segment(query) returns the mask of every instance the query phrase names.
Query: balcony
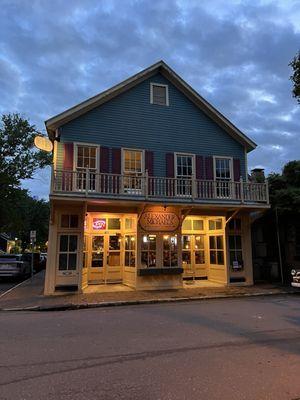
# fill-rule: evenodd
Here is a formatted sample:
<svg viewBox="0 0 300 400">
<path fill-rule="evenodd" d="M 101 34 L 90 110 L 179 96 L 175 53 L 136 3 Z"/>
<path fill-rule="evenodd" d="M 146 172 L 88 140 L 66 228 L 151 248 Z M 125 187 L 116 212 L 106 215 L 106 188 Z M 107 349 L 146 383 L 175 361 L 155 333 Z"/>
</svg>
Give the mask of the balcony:
<svg viewBox="0 0 300 400">
<path fill-rule="evenodd" d="M 186 203 L 201 203 L 205 202 L 220 203 L 230 203 L 251 204 L 256 203 L 265 204 L 269 204 L 268 188 L 267 183 L 255 183 L 245 182 L 241 180 L 238 182 L 216 180 L 202 180 L 183 178 L 152 177 L 147 174 L 139 176 L 133 176 L 113 174 L 96 173 L 88 170 L 84 171 L 79 171 L 56 170 L 52 172 L 51 185 L 51 195 L 57 195 L 96 198 L 121 199 L 159 201 L 171 200 L 175 202 Z"/>
</svg>

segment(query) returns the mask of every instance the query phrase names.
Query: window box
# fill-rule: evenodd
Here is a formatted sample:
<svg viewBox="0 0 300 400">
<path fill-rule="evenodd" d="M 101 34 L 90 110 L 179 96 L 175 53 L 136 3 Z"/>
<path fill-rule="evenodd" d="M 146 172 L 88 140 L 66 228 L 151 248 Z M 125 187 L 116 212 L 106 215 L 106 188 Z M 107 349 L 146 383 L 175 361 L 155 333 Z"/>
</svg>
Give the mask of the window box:
<svg viewBox="0 0 300 400">
<path fill-rule="evenodd" d="M 146 276 L 165 275 L 178 275 L 183 273 L 183 268 L 177 267 L 168 267 L 166 268 L 143 268 L 138 270 L 138 275 L 141 276 Z"/>
</svg>

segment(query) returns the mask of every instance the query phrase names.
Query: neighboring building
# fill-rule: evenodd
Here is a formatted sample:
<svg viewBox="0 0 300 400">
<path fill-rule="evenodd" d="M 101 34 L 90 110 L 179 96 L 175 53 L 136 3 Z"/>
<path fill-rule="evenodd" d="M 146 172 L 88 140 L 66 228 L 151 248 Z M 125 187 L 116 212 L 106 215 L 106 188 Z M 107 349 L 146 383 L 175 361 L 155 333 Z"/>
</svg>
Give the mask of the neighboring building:
<svg viewBox="0 0 300 400">
<path fill-rule="evenodd" d="M 139 289 L 181 288 L 185 279 L 196 278 L 224 284 L 253 284 L 251 244 L 250 212 L 268 208 L 268 190 L 265 183 L 248 183 L 247 154 L 257 146 L 196 92 L 162 61 L 160 61 L 116 86 L 46 121 L 46 127 L 50 138 L 54 143 L 54 155 L 50 197 L 51 211 L 45 290 L 46 295 L 69 287 L 83 292 L 88 285 L 118 282 Z"/>
</svg>

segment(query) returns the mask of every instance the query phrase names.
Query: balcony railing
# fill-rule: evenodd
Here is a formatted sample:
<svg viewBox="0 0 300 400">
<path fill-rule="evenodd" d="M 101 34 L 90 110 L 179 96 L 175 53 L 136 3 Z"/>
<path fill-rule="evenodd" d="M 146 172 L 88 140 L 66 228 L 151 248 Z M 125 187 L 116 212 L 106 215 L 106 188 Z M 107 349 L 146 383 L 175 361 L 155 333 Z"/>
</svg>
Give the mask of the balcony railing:
<svg viewBox="0 0 300 400">
<path fill-rule="evenodd" d="M 201 180 L 185 178 L 172 178 L 148 176 L 148 174 L 137 176 L 97 173 L 89 170 L 79 171 L 55 170 L 52 175 L 52 183 L 51 194 L 75 194 L 95 197 L 99 196 L 116 198 L 121 197 L 151 199 L 173 199 L 177 201 L 194 201 L 209 200 L 249 202 L 269 203 L 267 183 L 253 183 L 241 181 L 236 182 L 221 180 Z"/>
</svg>

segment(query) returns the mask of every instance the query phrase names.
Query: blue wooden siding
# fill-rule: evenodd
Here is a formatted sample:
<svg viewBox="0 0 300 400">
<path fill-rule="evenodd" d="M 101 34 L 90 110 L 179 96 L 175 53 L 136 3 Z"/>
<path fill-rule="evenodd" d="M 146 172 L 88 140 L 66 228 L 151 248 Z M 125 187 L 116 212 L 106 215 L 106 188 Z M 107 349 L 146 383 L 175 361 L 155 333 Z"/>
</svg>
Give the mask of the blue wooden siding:
<svg viewBox="0 0 300 400">
<path fill-rule="evenodd" d="M 92 143 L 110 147 L 121 147 L 147 149 L 154 152 L 154 176 L 165 176 L 166 163 L 165 158 L 166 153 L 173 152 L 184 152 L 208 156 L 228 156 L 239 158 L 241 162 L 241 173 L 245 177 L 245 154 L 244 147 L 221 128 L 200 110 L 161 74 L 157 74 L 108 102 L 94 109 L 61 127 L 61 142 L 81 142 Z M 169 106 L 162 106 L 150 104 L 150 82 L 169 84 Z"/>
</svg>

